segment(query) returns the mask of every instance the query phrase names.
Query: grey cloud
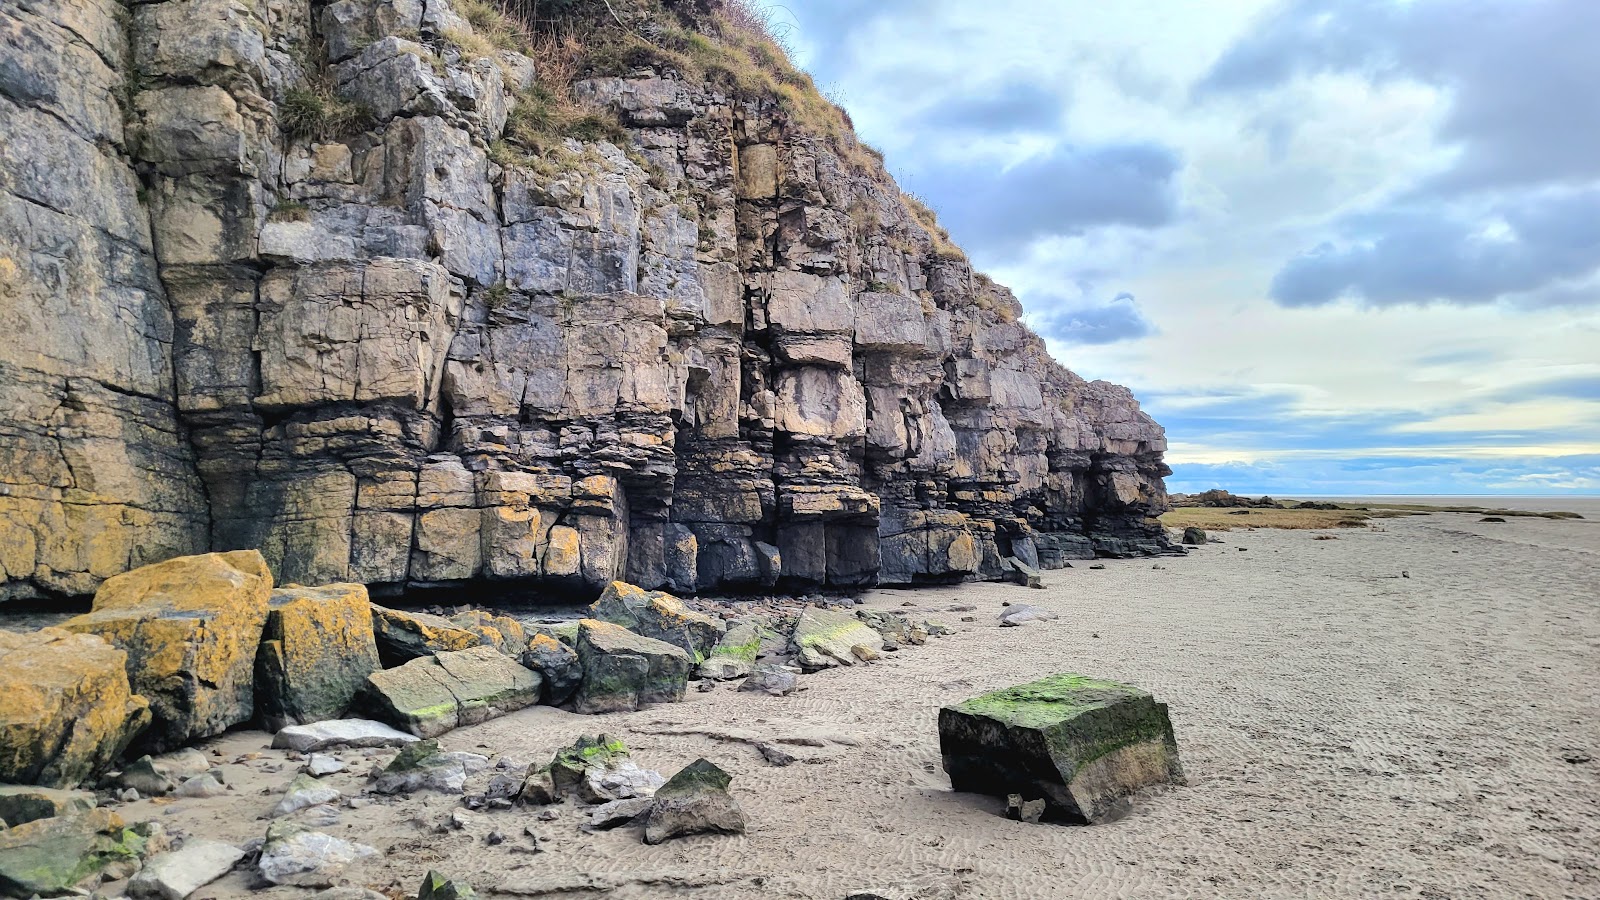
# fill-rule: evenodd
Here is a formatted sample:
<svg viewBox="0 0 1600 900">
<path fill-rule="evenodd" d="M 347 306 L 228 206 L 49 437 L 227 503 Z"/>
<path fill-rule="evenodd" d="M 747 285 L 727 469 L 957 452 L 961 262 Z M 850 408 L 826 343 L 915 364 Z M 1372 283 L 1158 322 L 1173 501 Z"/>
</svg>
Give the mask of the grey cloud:
<svg viewBox="0 0 1600 900">
<path fill-rule="evenodd" d="M 1600 2 L 1582 0 L 1295 0 L 1261 21 L 1257 27 L 1222 56 L 1195 89 L 1198 96 L 1274 88 L 1297 76 L 1340 71 L 1364 74 L 1375 81 L 1408 77 L 1448 90 L 1452 101 L 1437 137 L 1462 149 L 1454 168 L 1422 187 L 1431 192 L 1600 178 L 1600 105 L 1594 101 L 1594 85 L 1600 82 Z"/>
<path fill-rule="evenodd" d="M 918 189 L 940 200 L 939 213 L 960 242 L 1001 255 L 1016 256 L 1034 239 L 1054 235 L 1075 235 L 1091 227 L 1117 225 L 1151 228 L 1167 224 L 1174 220 L 1179 203 L 1175 178 L 1182 164 L 1174 150 L 1157 144 L 1133 143 L 1083 147 L 1065 146 L 1007 169 L 942 167 L 927 173 L 927 186 L 918 183 Z"/>
<path fill-rule="evenodd" d="M 1327 243 L 1285 264 L 1272 282 L 1270 296 L 1280 304 L 1293 307 L 1320 306 L 1348 297 L 1376 306 L 1447 302 L 1481 305 L 1524 293 L 1537 297 L 1600 271 L 1600 189 L 1539 193 L 1496 204 L 1482 214 L 1454 214 L 1445 209 L 1423 207 L 1390 209 L 1346 220 L 1340 227 L 1345 240 L 1338 245 Z M 1600 294 L 1590 294 L 1590 302 L 1600 301 Z"/>
<path fill-rule="evenodd" d="M 1144 316 L 1132 295 L 1123 293 L 1105 304 L 1075 305 L 1059 300 L 1060 308 L 1049 308 L 1032 316 L 1031 323 L 1040 334 L 1068 344 L 1105 344 L 1144 337 L 1155 333 L 1155 328 Z"/>
<path fill-rule="evenodd" d="M 1020 132 L 1053 133 L 1063 125 L 1066 101 L 1062 95 L 1035 84 L 1009 82 L 993 86 L 985 91 L 957 96 L 930 109 L 922 116 L 926 125 L 936 129 L 961 130 L 999 135 Z"/>
<path fill-rule="evenodd" d="M 1580 375 L 1537 382 L 1516 386 L 1500 392 L 1497 396 L 1501 399 L 1509 401 L 1555 398 L 1573 399 L 1600 402 L 1600 375 Z"/>
</svg>

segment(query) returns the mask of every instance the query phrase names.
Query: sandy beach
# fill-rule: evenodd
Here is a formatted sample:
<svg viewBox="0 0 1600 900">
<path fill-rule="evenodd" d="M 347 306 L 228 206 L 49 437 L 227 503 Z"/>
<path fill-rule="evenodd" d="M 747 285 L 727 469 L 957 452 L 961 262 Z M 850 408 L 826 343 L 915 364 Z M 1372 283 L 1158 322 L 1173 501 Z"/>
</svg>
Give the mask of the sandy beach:
<svg viewBox="0 0 1600 900">
<path fill-rule="evenodd" d="M 351 883 L 412 891 L 428 867 L 465 876 L 486 896 L 839 898 L 868 889 L 889 898 L 1199 897 L 1597 897 L 1600 886 L 1600 521 L 1517 520 L 1498 526 L 1456 513 L 1389 520 L 1324 541 L 1305 531 L 1236 531 L 1183 559 L 1118 561 L 1049 573 L 1044 592 L 995 584 L 870 593 L 869 606 L 912 609 L 956 626 L 957 634 L 891 655 L 880 663 L 806 676 L 802 693 L 778 699 L 720 687 L 679 704 L 596 718 L 539 707 L 443 736 L 444 747 L 541 762 L 582 733 L 605 731 L 625 740 L 639 763 L 667 774 L 702 755 L 727 768 L 752 825 L 743 837 L 697 837 L 646 847 L 633 828 L 587 835 L 570 804 L 551 822 L 528 810 L 472 813 L 464 829 L 443 828 L 458 799 L 424 794 L 347 811 L 329 831 L 373 845 L 387 855 L 351 869 Z M 1142 795 L 1127 820 L 1099 827 L 1034 826 L 1005 820 L 998 799 L 952 793 L 941 767 L 934 719 L 941 704 L 1063 670 L 1128 681 L 1169 702 L 1189 784 Z M 123 805 L 126 818 L 157 817 L 173 830 L 242 843 L 264 832 L 267 812 L 297 765 L 276 751 L 228 766 L 231 797 Z M 1058 621 L 1001 629 L 994 618 L 1007 601 L 1039 604 L 1063 614 Z M 202 890 L 196 897 L 293 897 L 311 892 L 286 887 L 253 893 L 242 870 Z M 261 732 L 236 732 L 205 745 L 230 761 L 267 745 Z M 784 768 L 767 764 L 750 741 L 779 740 L 804 761 Z M 328 779 L 354 797 L 372 760 L 347 750 L 354 772 Z M 531 824 L 543 850 L 532 854 L 524 829 Z M 491 829 L 507 836 L 504 844 L 486 844 Z"/>
</svg>

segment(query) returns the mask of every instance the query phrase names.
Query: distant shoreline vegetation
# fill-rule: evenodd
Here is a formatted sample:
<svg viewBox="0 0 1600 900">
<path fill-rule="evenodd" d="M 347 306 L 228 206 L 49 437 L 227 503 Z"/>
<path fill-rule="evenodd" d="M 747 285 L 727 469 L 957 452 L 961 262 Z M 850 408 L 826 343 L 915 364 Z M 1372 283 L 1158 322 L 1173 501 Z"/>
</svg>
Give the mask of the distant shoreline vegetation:
<svg viewBox="0 0 1600 900">
<path fill-rule="evenodd" d="M 1406 495 L 1393 495 L 1401 499 L 1393 501 L 1380 497 L 1365 498 L 1353 502 L 1301 500 L 1264 496 L 1255 498 L 1236 495 L 1220 488 L 1196 494 L 1171 494 L 1172 510 L 1160 517 L 1162 524 L 1169 528 L 1199 527 L 1209 530 L 1264 527 L 1288 529 L 1316 529 L 1365 527 L 1371 520 L 1438 513 L 1460 513 L 1505 518 L 1584 519 L 1581 514 L 1569 511 L 1538 511 L 1471 505 L 1405 502 Z"/>
</svg>

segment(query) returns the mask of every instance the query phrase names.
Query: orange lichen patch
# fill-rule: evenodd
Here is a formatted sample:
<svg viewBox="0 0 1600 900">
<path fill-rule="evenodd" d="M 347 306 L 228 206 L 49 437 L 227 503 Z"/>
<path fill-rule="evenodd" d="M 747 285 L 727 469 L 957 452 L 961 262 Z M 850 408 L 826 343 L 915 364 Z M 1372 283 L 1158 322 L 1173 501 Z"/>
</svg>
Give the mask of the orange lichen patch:
<svg viewBox="0 0 1600 900">
<path fill-rule="evenodd" d="M 28 635 L 0 631 L 0 781 L 69 788 L 110 766 L 131 740 L 150 723 L 149 704 L 143 696 L 132 693 L 126 671 L 126 654 L 96 636 L 75 634 L 59 629 L 49 628 Z"/>
<path fill-rule="evenodd" d="M 369 674 L 380 667 L 373 630 L 372 608 L 365 586 L 358 584 L 336 584 L 313 588 L 291 586 L 272 592 L 271 608 L 258 661 L 257 691 L 260 708 L 269 720 L 308 722 L 335 717 L 345 711 Z"/>
<path fill-rule="evenodd" d="M 267 616 L 273 577 L 258 551 L 236 551 L 178 558 L 140 568 L 107 580 L 96 595 L 92 612 L 65 622 L 62 627 L 73 632 L 98 635 L 127 653 L 127 675 L 134 689 L 148 697 L 155 721 L 142 740 L 153 750 L 169 749 L 223 731 L 250 718 L 253 712 L 254 661 Z"/>
</svg>

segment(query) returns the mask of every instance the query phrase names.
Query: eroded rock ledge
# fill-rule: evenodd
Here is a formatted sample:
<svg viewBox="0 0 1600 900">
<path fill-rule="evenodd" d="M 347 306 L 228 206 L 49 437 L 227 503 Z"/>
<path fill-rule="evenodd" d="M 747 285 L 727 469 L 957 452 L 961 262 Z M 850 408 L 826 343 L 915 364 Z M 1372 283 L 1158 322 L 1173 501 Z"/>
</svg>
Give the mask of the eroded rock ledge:
<svg viewBox="0 0 1600 900">
<path fill-rule="evenodd" d="M 88 594 L 105 578 L 146 562 L 208 549 L 260 548 L 280 583 L 358 582 L 383 588 L 498 581 L 593 590 L 615 578 L 681 592 L 933 582 L 1002 577 L 1005 556 L 1048 568 L 1070 558 L 1164 552 L 1168 541 L 1149 516 L 1165 507 L 1163 433 L 1122 387 L 1080 379 L 1051 360 L 1009 291 L 987 280 L 919 221 L 880 165 L 842 156 L 770 101 L 735 97 L 656 69 L 579 83 L 579 95 L 619 112 L 630 147 L 578 142 L 528 168 L 492 152 L 533 65 L 512 52 L 474 60 L 458 49 L 471 27 L 445 0 L 164 0 L 125 7 L 110 0 L 25 1 L 0 9 L 11 52 L 0 77 L 0 505 L 0 598 Z M 294 136 L 285 110 L 318 77 L 369 116 L 338 141 Z"/>
</svg>

